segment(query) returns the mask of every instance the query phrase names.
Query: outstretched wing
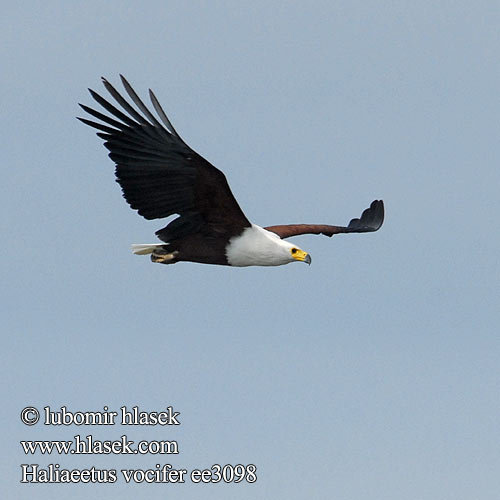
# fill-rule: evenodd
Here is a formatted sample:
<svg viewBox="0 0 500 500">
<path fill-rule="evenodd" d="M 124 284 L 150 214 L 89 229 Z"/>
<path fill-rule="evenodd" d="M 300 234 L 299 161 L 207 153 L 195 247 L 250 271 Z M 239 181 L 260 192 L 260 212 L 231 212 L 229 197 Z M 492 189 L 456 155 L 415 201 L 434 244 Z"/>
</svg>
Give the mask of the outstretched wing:
<svg viewBox="0 0 500 500">
<path fill-rule="evenodd" d="M 164 242 L 194 232 L 202 231 L 237 235 L 243 228 L 251 225 L 232 194 L 224 174 L 190 148 L 180 137 L 165 114 L 153 92 L 149 90 L 150 99 L 159 119 L 150 112 L 124 77 L 120 75 L 124 88 L 137 109 L 132 106 L 106 79 L 102 78 L 105 88 L 126 113 L 121 111 L 90 88 L 91 96 L 110 114 L 106 115 L 80 103 L 81 108 L 101 122 L 78 118 L 84 123 L 99 130 L 97 135 L 105 140 L 104 146 L 110 151 L 109 156 L 116 164 L 115 175 L 130 206 L 147 219 L 163 218 L 177 213 L 181 216 L 156 233 Z"/>
<path fill-rule="evenodd" d="M 359 219 L 357 218 L 351 220 L 347 227 L 339 226 L 311 224 L 298 224 L 270 226 L 264 229 L 275 233 L 282 238 L 286 238 L 304 234 L 323 234 L 329 237 L 341 233 L 360 233 L 377 231 L 382 226 L 384 218 L 384 205 L 382 200 L 376 200 L 371 203 L 369 208 L 364 211 Z"/>
</svg>

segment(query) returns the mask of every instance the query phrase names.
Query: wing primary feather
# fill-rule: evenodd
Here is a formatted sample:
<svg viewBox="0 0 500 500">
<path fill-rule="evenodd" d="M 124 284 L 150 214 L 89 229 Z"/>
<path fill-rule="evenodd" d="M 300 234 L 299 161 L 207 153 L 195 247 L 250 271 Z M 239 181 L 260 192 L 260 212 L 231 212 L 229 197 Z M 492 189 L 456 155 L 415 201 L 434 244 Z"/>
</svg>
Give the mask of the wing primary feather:
<svg viewBox="0 0 500 500">
<path fill-rule="evenodd" d="M 348 232 L 373 232 L 378 230 L 382 226 L 384 219 L 384 205 L 382 200 L 375 200 L 371 203 L 370 207 L 364 210 L 360 218 L 355 218 L 350 221 L 347 227 Z"/>
<path fill-rule="evenodd" d="M 129 127 L 127 125 L 105 115 L 85 105 L 81 104 L 80 103 L 80 107 L 85 111 L 96 118 L 97 118 L 106 123 L 115 127 L 121 131 L 125 130 Z"/>
<path fill-rule="evenodd" d="M 149 89 L 149 93 L 152 104 L 158 114 L 160 118 L 171 133 L 179 139 L 185 144 L 184 142 L 177 132 L 164 111 L 155 95 L 151 89 Z"/>
<path fill-rule="evenodd" d="M 145 118 L 132 107 L 121 95 L 104 77 L 101 77 L 103 83 L 105 87 L 108 91 L 119 104 L 136 120 L 140 123 L 145 124 L 149 124 Z"/>
<path fill-rule="evenodd" d="M 140 146 L 141 146 L 146 138 L 156 138 L 147 132 L 146 129 L 137 129 L 131 132 L 130 127 L 123 123 L 117 121 L 83 104 L 79 104 L 82 109 L 91 115 L 117 128 L 114 129 L 93 121 L 78 117 L 77 119 L 90 126 L 109 133 L 114 137 L 119 132 L 125 137 L 131 140 Z M 134 141 L 132 140 L 140 136 L 140 142 Z"/>
<path fill-rule="evenodd" d="M 162 126 L 154 116 L 144 104 L 128 82 L 123 75 L 120 75 L 121 80 L 124 87 L 130 97 L 137 106 L 144 114 L 148 118 L 152 124 L 160 128 L 164 128 Z"/>
<path fill-rule="evenodd" d="M 156 120 L 157 126 L 153 125 L 147 121 L 142 117 L 132 108 L 132 111 L 139 116 L 139 121 L 136 121 L 126 115 L 93 90 L 89 89 L 92 96 L 96 101 L 108 111 L 123 122 L 119 127 L 115 125 L 126 133 L 128 127 L 136 129 L 136 133 L 140 134 L 142 133 L 155 140 L 161 139 L 165 134 L 165 130 Z M 94 112 L 89 111 L 92 108 L 85 108 L 86 111 L 103 120 L 111 124 L 108 117 L 107 121 L 103 115 L 99 114 L 99 117 L 94 110 Z M 147 108 L 145 111 L 150 114 Z M 140 128 L 136 127 L 141 124 Z"/>
<path fill-rule="evenodd" d="M 79 117 L 76 118 L 85 124 L 102 131 L 107 133 L 110 134 L 116 133 L 116 129 L 111 128 L 97 122 L 83 118 Z M 96 134 L 99 135 L 99 133 Z"/>
<path fill-rule="evenodd" d="M 105 99 L 96 92 L 89 88 L 89 91 L 94 99 L 104 108 L 111 113 L 117 118 L 121 120 L 126 124 L 130 126 L 136 126 L 137 122 L 119 110 Z"/>
</svg>

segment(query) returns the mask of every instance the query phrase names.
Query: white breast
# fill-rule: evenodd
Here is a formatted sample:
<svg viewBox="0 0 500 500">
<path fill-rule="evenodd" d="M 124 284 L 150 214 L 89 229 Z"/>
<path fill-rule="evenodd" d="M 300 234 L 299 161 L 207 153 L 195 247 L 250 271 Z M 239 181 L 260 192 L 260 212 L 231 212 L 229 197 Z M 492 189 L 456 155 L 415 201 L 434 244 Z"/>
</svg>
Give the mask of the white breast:
<svg viewBox="0 0 500 500">
<path fill-rule="evenodd" d="M 252 224 L 252 226 L 244 229 L 242 234 L 232 238 L 226 248 L 226 254 L 229 264 L 233 266 L 276 266 L 286 264 L 294 261 L 289 250 L 294 246 L 289 243 L 280 239 L 276 234 L 266 230 L 259 226 Z"/>
</svg>

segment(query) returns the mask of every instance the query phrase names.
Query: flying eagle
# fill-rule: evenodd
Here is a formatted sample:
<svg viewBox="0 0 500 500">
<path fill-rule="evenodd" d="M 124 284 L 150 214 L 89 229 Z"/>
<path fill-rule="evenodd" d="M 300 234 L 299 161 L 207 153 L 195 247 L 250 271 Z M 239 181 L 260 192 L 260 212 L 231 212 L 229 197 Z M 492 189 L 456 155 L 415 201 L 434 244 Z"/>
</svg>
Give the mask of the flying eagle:
<svg viewBox="0 0 500 500">
<path fill-rule="evenodd" d="M 283 239 L 302 234 L 323 234 L 330 237 L 335 234 L 373 232 L 381 227 L 384 217 L 383 200 L 374 200 L 358 219 L 352 219 L 346 227 L 340 226 L 309 224 L 275 225 L 263 228 L 250 222 L 242 211 L 232 193 L 224 174 L 189 147 L 177 133 L 151 90 L 149 95 L 157 117 L 147 108 L 122 75 L 121 80 L 128 95 L 138 109 L 133 107 L 106 79 L 102 79 L 105 88 L 126 113 L 120 110 L 91 89 L 90 94 L 112 117 L 81 104 L 82 109 L 101 122 L 78 118 L 84 123 L 99 130 L 97 135 L 102 138 L 111 158 L 116 164 L 116 178 L 122 189 L 124 197 L 131 207 L 148 220 L 165 218 L 175 214 L 179 216 L 155 233 L 163 243 L 132 245 L 133 253 L 141 255 L 150 254 L 153 262 L 171 264 L 182 261 L 235 266 L 276 266 L 298 261 L 310 264 L 312 259 L 307 252 Z"/>
</svg>

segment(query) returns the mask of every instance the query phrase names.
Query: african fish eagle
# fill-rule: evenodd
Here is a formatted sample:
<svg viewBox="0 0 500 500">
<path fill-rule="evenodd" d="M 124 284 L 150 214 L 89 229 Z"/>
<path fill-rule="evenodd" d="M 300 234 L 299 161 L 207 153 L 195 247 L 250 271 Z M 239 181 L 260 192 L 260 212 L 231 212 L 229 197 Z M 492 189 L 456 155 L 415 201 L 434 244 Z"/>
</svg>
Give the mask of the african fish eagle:
<svg viewBox="0 0 500 500">
<path fill-rule="evenodd" d="M 132 245 L 133 253 L 141 255 L 150 254 L 153 262 L 171 264 L 182 261 L 235 266 L 276 266 L 298 261 L 311 264 L 309 253 L 283 239 L 302 234 L 323 234 L 330 237 L 335 234 L 373 232 L 381 227 L 384 217 L 383 200 L 374 200 L 358 219 L 352 219 L 346 227 L 329 225 L 307 224 L 275 225 L 263 228 L 250 222 L 242 211 L 232 193 L 224 174 L 190 148 L 177 133 L 151 90 L 149 95 L 157 117 L 147 108 L 123 76 L 121 80 L 128 95 L 138 109 L 133 107 L 106 79 L 102 79 L 105 88 L 126 113 L 120 110 L 91 89 L 90 94 L 112 117 L 81 104 L 82 109 L 101 122 L 78 118 L 84 123 L 99 130 L 97 135 L 102 138 L 112 160 L 116 165 L 115 176 L 129 205 L 146 219 L 161 219 L 175 214 L 179 216 L 155 233 L 163 243 Z"/>
</svg>

